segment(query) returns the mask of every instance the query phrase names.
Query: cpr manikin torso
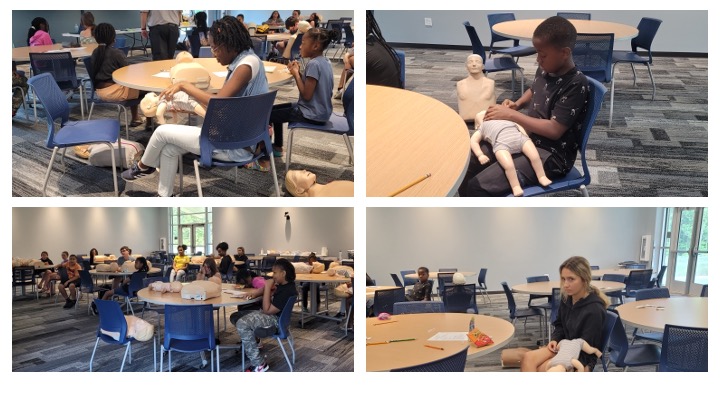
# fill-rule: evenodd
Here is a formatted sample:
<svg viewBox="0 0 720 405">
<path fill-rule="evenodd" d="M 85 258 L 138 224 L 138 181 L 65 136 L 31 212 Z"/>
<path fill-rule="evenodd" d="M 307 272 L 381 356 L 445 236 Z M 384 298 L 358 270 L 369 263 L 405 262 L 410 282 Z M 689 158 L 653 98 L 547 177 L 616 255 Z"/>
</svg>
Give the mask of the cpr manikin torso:
<svg viewBox="0 0 720 405">
<path fill-rule="evenodd" d="M 464 121 L 472 121 L 479 112 L 487 110 L 488 107 L 496 104 L 495 84 L 494 80 L 487 78 L 482 71 L 484 67 L 481 56 L 475 54 L 467 56 L 466 65 L 469 76 L 457 83 L 457 87 L 459 114 Z"/>
<path fill-rule="evenodd" d="M 354 194 L 354 183 L 350 181 L 340 180 L 333 181 L 324 185 L 316 183 L 316 175 L 306 170 L 289 170 L 286 175 L 286 188 L 291 195 L 298 197 L 352 197 Z"/>
</svg>

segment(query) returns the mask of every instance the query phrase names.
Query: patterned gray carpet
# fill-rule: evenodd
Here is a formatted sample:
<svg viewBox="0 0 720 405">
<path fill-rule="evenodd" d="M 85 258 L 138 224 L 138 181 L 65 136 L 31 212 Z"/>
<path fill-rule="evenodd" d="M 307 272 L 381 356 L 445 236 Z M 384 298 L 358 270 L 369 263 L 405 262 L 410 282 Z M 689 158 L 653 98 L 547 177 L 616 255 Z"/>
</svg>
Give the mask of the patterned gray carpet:
<svg viewBox="0 0 720 405">
<path fill-rule="evenodd" d="M 652 69 L 657 88 L 656 99 L 651 101 L 652 89 L 647 71 L 643 66 L 637 68 L 638 74 L 637 87 L 633 87 L 630 66 L 622 65 L 616 69 L 614 111 L 612 128 L 608 128 L 610 96 L 609 91 L 592 131 L 587 150 L 587 156 L 593 182 L 587 187 L 591 196 L 621 196 L 702 197 L 708 194 L 708 58 L 654 57 Z M 436 49 L 400 48 L 406 52 L 406 88 L 430 96 L 457 110 L 456 82 L 467 76 L 464 63 L 469 51 Z M 510 90 L 511 73 L 506 72 L 488 74 L 495 81 L 498 100 L 519 98 L 518 92 L 513 96 Z M 537 68 L 534 57 L 520 58 L 520 65 L 524 68 L 526 84 L 530 82 Z M 557 193 L 561 196 L 579 194 L 575 193 Z"/>
<path fill-rule="evenodd" d="M 84 297 L 77 310 L 64 310 L 61 302 L 55 303 L 54 298 L 42 298 L 37 302 L 33 297 L 12 301 L 12 370 L 33 372 L 52 371 L 88 371 L 90 356 L 95 345 L 98 317 L 87 314 L 86 303 Z M 296 360 L 293 371 L 328 372 L 351 372 L 354 368 L 353 331 L 347 337 L 337 322 L 326 320 L 313 320 L 302 329 L 298 327 L 299 315 L 294 313 L 292 317 L 291 330 L 295 340 Z M 100 342 L 93 363 L 93 371 L 119 371 L 125 348 Z M 125 371 L 152 371 L 153 365 L 152 342 L 137 342 L 132 345 L 132 364 L 125 364 Z M 275 339 L 265 338 L 261 354 L 265 356 L 271 371 L 285 372 L 289 370 L 282 352 Z M 209 371 L 209 367 L 200 369 L 200 355 L 175 353 L 173 357 L 173 371 Z M 234 349 L 220 350 L 220 371 L 242 372 L 240 353 Z M 219 337 L 222 344 L 233 345 L 240 341 L 237 331 L 228 319 L 226 332 L 222 330 L 222 323 Z M 155 325 L 163 315 L 154 310 L 146 310 L 144 319 Z M 339 303 L 331 298 L 330 313 L 334 315 L 338 311 Z M 228 308 L 227 317 L 236 310 L 233 306 Z M 164 367 L 167 372 L 167 355 Z M 289 346 L 284 342 L 286 351 Z"/>
<path fill-rule="evenodd" d="M 22 108 L 13 120 L 12 132 L 13 196 L 41 196 L 43 179 L 52 151 L 46 147 L 47 129 L 43 111 L 39 109 L 39 124 L 30 125 Z M 354 168 L 350 163 L 348 151 L 342 137 L 318 132 L 297 131 L 294 137 L 293 154 L 290 169 L 306 169 L 316 174 L 318 183 L 324 184 L 334 180 L 354 180 Z M 76 158 L 68 151 L 65 174 L 57 159 L 48 181 L 47 196 L 113 196 L 112 172 L 110 168 L 88 166 L 86 160 Z M 201 168 L 200 173 L 203 195 L 213 197 L 238 196 L 266 196 L 275 195 L 271 173 L 263 173 L 246 169 L 239 169 L 235 184 L 235 170 L 231 168 L 215 168 L 211 170 Z M 157 192 L 157 174 L 131 183 L 118 179 L 120 196 L 154 196 Z M 183 167 L 183 196 L 198 196 L 192 160 L 186 156 Z M 298 91 L 293 82 L 278 87 L 276 103 L 297 101 Z M 130 129 L 130 139 L 146 145 L 151 133 L 141 126 Z M 289 196 L 284 187 L 286 153 L 281 158 L 275 158 L 279 184 L 282 192 Z M 92 118 L 113 118 L 118 117 L 112 107 L 96 107 Z M 80 108 L 77 96 L 71 102 L 71 120 L 80 120 Z M 343 67 L 342 61 L 333 61 L 334 83 L 337 84 Z M 129 57 L 131 64 L 150 60 L 138 52 L 136 56 Z M 342 101 L 333 99 L 334 112 L 343 113 Z M 78 64 L 78 76 L 86 76 L 82 64 Z M 179 176 L 176 176 L 175 189 L 179 194 Z M 179 115 L 182 124 L 187 121 L 187 116 Z M 288 147 L 286 129 L 284 146 L 286 152 Z M 201 125 L 200 119 L 194 118 L 194 125 Z M 19 66 L 21 70 L 28 70 L 26 66 Z M 124 125 L 122 125 L 122 135 L 124 138 Z M 32 109 L 28 113 L 32 118 Z"/>
</svg>

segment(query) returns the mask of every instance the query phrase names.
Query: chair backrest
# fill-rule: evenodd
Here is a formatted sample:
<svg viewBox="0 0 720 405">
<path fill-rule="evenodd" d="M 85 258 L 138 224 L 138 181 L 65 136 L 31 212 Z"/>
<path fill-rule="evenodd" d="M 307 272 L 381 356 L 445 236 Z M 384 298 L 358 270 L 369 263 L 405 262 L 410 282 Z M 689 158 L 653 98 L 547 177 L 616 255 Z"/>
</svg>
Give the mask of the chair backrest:
<svg viewBox="0 0 720 405">
<path fill-rule="evenodd" d="M 256 146 L 260 142 L 265 140 L 267 153 L 271 153 L 271 147 L 268 129 L 268 125 L 270 114 L 277 90 L 262 94 L 242 97 L 214 98 L 210 99 L 200 135 L 200 164 L 209 168 L 213 163 L 212 156 L 213 150 L 225 150 Z"/>
<path fill-rule="evenodd" d="M 278 321 L 278 332 L 273 336 L 282 339 L 287 339 L 290 334 L 290 330 L 289 330 L 291 319 L 292 309 L 296 301 L 297 296 L 293 295 L 288 300 L 280 314 Z"/>
<path fill-rule="evenodd" d="M 514 40 L 510 38 L 503 36 L 492 31 L 492 27 L 496 24 L 503 22 L 509 21 L 513 21 L 516 19 L 513 13 L 491 13 L 487 15 L 488 22 L 491 32 L 491 41 L 490 46 L 491 52 L 495 42 L 500 42 L 509 40 L 513 40 L 513 46 L 519 46 L 519 40 Z"/>
<path fill-rule="evenodd" d="M 443 302 L 437 301 L 407 301 L 405 302 L 395 302 L 393 306 L 393 314 L 396 315 L 421 313 L 440 313 L 445 312 L 445 307 Z"/>
<path fill-rule="evenodd" d="M 253 44 L 253 49 L 255 54 L 262 60 L 264 60 L 266 56 L 267 42 L 267 38 L 266 36 L 262 38 L 254 37 L 250 37 Z"/>
<path fill-rule="evenodd" d="M 578 34 L 573 52 L 573 60 L 578 70 L 587 76 L 602 82 L 610 82 L 612 79 L 612 58 L 614 39 L 614 33 L 605 33 L 601 34 Z"/>
<path fill-rule="evenodd" d="M 485 64 L 486 58 L 484 47 L 479 37 L 475 28 L 467 21 L 462 24 L 464 24 L 466 30 L 471 41 L 473 55 L 474 54 L 480 55 Z"/>
<path fill-rule="evenodd" d="M 400 69 L 399 73 L 400 77 L 400 82 L 401 88 L 405 89 L 405 78 L 406 56 L 405 52 L 401 50 L 393 49 L 393 50 L 397 56 L 400 64 Z"/>
<path fill-rule="evenodd" d="M 209 58 L 213 57 L 211 47 L 207 46 L 203 46 L 205 47 L 200 47 L 198 51 L 198 57 L 201 58 Z"/>
<path fill-rule="evenodd" d="M 469 313 L 477 313 L 477 304 L 474 284 L 466 284 L 462 285 L 445 285 L 442 292 L 442 300 L 445 306 L 446 312 Z"/>
<path fill-rule="evenodd" d="M 268 255 L 264 257 L 263 258 L 261 264 L 261 268 L 265 270 L 271 270 L 277 260 L 277 256 L 272 255 Z"/>
<path fill-rule="evenodd" d="M 663 335 L 663 339 L 660 357 L 659 371 L 664 372 L 708 372 L 709 350 L 708 329 L 687 327 L 666 324 Z"/>
<path fill-rule="evenodd" d="M 662 21 L 654 18 L 643 17 L 637 27 L 639 35 L 632 39 L 631 42 L 632 51 L 637 53 L 637 47 L 648 51 L 649 62 L 652 63 L 652 58 L 651 45 Z"/>
<path fill-rule="evenodd" d="M 29 55 L 32 70 L 34 76 L 44 73 L 51 73 L 60 88 L 65 89 L 77 88 L 79 85 L 76 72 L 76 63 L 70 52 L 44 53 L 31 53 Z"/>
<path fill-rule="evenodd" d="M 662 265 L 660 270 L 655 280 L 655 285 L 656 287 L 660 287 L 662 284 L 662 280 L 664 277 L 667 267 L 666 265 Z"/>
<path fill-rule="evenodd" d="M 401 269 L 400 274 L 403 280 L 404 284 L 405 287 L 412 286 L 415 284 L 415 280 L 407 277 L 405 277 L 409 274 L 416 274 L 416 270 L 402 270 Z"/>
<path fill-rule="evenodd" d="M 586 111 L 582 126 L 582 137 L 580 143 L 580 147 L 579 151 L 584 175 L 584 180 L 582 184 L 587 185 L 591 182 L 590 173 L 586 159 L 586 151 L 592 128 L 595 122 L 595 120 L 601 108 L 603 99 L 607 89 L 595 79 L 588 77 L 588 82 L 590 89 L 590 93 L 588 96 L 588 102 Z"/>
<path fill-rule="evenodd" d="M 342 31 L 343 21 L 338 19 L 339 20 L 328 20 L 327 23 L 327 30 L 331 30 L 336 31 L 336 35 L 334 41 L 333 39 L 332 43 L 338 43 L 341 41 L 342 35 Z"/>
<path fill-rule="evenodd" d="M 557 16 L 559 16 L 567 19 L 586 20 L 591 20 L 591 13 L 571 12 L 557 12 Z"/>
<path fill-rule="evenodd" d="M 561 298 L 561 288 L 552 288 L 552 294 L 550 299 L 551 305 L 551 309 L 550 322 L 552 323 L 556 320 L 558 315 Z"/>
<path fill-rule="evenodd" d="M 649 288 L 647 289 L 638 289 L 636 292 L 636 301 L 651 299 L 660 298 L 670 298 L 670 293 L 668 288 Z"/>
<path fill-rule="evenodd" d="M 419 365 L 404 368 L 389 370 L 392 372 L 464 372 L 467 355 L 467 350 L 461 350 L 461 351 L 446 358 L 434 361 Z"/>
<path fill-rule="evenodd" d="M 80 274 L 81 289 L 83 292 L 90 293 L 94 291 L 94 283 L 91 275 L 88 270 L 83 269 L 85 270 L 79 272 Z"/>
<path fill-rule="evenodd" d="M 527 283 L 542 282 L 550 281 L 550 279 L 548 275 L 542 275 L 540 276 L 530 276 L 526 277 L 526 279 Z"/>
<path fill-rule="evenodd" d="M 401 302 L 405 301 L 404 289 L 398 287 L 393 289 L 379 290 L 374 292 L 373 311 L 376 316 L 384 312 L 392 314 L 394 302 Z"/>
<path fill-rule="evenodd" d="M 88 98 L 89 100 L 93 100 L 95 95 L 95 90 L 93 82 L 94 72 L 91 61 L 91 57 L 84 57 L 86 58 L 82 58 L 82 61 L 90 80 L 89 80 L 91 92 L 90 91 L 90 95 Z"/>
<path fill-rule="evenodd" d="M 114 342 L 120 344 L 124 344 L 130 340 L 127 337 L 127 323 L 120 307 L 117 303 L 111 300 L 107 300 L 95 299 L 94 302 L 99 314 L 99 323 L 96 335 L 97 337 L 101 337 L 105 342 Z M 119 336 L 119 340 L 115 340 L 101 332 L 101 329 L 105 331 L 118 333 Z"/>
<path fill-rule="evenodd" d="M 52 148 L 56 145 L 54 140 L 55 132 L 55 120 L 59 119 L 62 126 L 69 120 L 69 105 L 67 100 L 50 73 L 44 73 L 31 77 L 28 81 L 28 85 L 32 87 L 33 91 L 42 104 L 46 112 L 46 116 L 48 127 L 48 137 L 46 143 L 47 148 Z"/>
<path fill-rule="evenodd" d="M 456 268 L 439 268 L 438 271 L 440 273 L 453 273 L 457 272 L 458 269 Z"/>
<path fill-rule="evenodd" d="M 438 291 L 442 296 L 442 291 L 443 291 L 446 285 L 452 285 L 453 278 L 454 272 L 438 272 L 437 278 L 438 282 Z"/>
<path fill-rule="evenodd" d="M 501 282 L 501 284 L 505 293 L 508 305 L 508 309 L 510 313 L 510 318 L 511 320 L 515 318 L 516 311 L 517 307 L 511 290 L 507 284 L 507 282 Z"/>
<path fill-rule="evenodd" d="M 640 263 L 629 263 L 625 265 L 626 270 L 627 269 L 644 269 L 646 268 L 646 264 Z"/>
<path fill-rule="evenodd" d="M 209 350 L 215 349 L 215 339 L 213 315 L 213 307 L 210 303 L 206 305 L 165 305 L 165 325 L 163 346 L 167 351 L 173 345 L 175 340 L 186 341 L 194 341 L 198 345 L 192 349 L 202 350 L 198 347 L 203 347 Z"/>
<path fill-rule="evenodd" d="M 615 320 L 613 324 L 608 343 L 608 348 L 610 351 L 616 353 L 611 353 L 611 357 L 616 365 L 619 367 L 623 367 L 626 354 L 628 350 L 628 338 L 623 324 L 619 316 L 615 315 Z M 607 311 L 608 315 L 612 313 L 611 311 Z"/>
<path fill-rule="evenodd" d="M 290 51 L 290 58 L 288 59 L 294 60 L 300 58 L 300 46 L 302 42 L 302 39 L 304 35 L 303 33 L 298 33 L 293 43 L 292 44 Z"/>
<path fill-rule="evenodd" d="M 354 34 L 352 28 L 350 24 L 343 24 L 342 28 L 344 32 L 344 43 L 346 47 L 351 47 L 354 42 Z"/>
<path fill-rule="evenodd" d="M 391 273 L 391 276 L 396 286 L 404 288 L 404 285 L 400 279 L 395 273 Z"/>
<path fill-rule="evenodd" d="M 116 36 L 115 41 L 114 47 L 120 49 L 118 48 L 122 48 L 126 47 L 126 40 L 128 39 L 124 36 Z"/>
<path fill-rule="evenodd" d="M 68 273 L 66 267 L 63 266 L 58 268 L 57 272 L 60 277 L 60 279 L 62 283 L 63 283 L 70 279 L 69 278 Z"/>
<path fill-rule="evenodd" d="M 348 135 L 354 135 L 354 76 L 346 83 L 345 89 L 343 93 L 342 100 L 345 116 L 347 119 L 349 127 Z"/>
<path fill-rule="evenodd" d="M 144 280 L 147 276 L 148 272 L 134 272 L 130 277 L 130 282 L 128 286 L 128 294 L 130 297 L 134 297 L 138 291 L 145 287 L 143 283 Z"/>
<path fill-rule="evenodd" d="M 615 324 L 618 318 L 618 314 L 612 311 L 606 311 L 605 321 L 602 332 L 602 343 L 600 349 L 602 353 L 601 363 L 602 363 L 603 370 L 607 372 L 607 364 L 604 357 L 606 353 L 609 348 L 610 337 Z"/>
<path fill-rule="evenodd" d="M 611 281 L 625 283 L 626 279 L 626 277 L 622 274 L 603 274 L 601 280 L 606 281 Z"/>
<path fill-rule="evenodd" d="M 629 275 L 626 280 L 626 292 L 628 293 L 633 292 L 637 290 L 646 288 L 649 282 L 652 275 L 652 269 L 646 269 L 644 270 L 634 270 L 630 271 Z"/>
<path fill-rule="evenodd" d="M 482 288 L 486 288 L 486 282 L 487 268 L 481 268 L 478 275 L 478 285 Z"/>
<path fill-rule="evenodd" d="M 599 270 L 600 268 L 600 266 L 593 265 L 589 266 L 591 267 L 591 270 Z"/>
<path fill-rule="evenodd" d="M 708 285 L 703 285 L 700 296 L 703 297 L 708 297 Z"/>
</svg>

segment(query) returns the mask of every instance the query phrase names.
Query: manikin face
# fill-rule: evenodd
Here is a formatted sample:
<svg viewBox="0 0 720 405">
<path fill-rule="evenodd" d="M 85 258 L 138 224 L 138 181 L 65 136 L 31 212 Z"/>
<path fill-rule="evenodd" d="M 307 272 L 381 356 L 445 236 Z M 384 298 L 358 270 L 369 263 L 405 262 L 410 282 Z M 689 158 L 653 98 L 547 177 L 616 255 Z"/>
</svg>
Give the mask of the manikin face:
<svg viewBox="0 0 720 405">
<path fill-rule="evenodd" d="M 466 65 L 469 74 L 474 74 L 482 73 L 482 71 L 484 66 L 482 60 L 482 58 L 478 55 L 472 55 L 467 58 Z"/>
<path fill-rule="evenodd" d="M 316 181 L 316 175 L 313 173 L 306 170 L 298 170 L 296 176 L 296 182 L 299 188 L 306 190 L 310 188 Z"/>
</svg>

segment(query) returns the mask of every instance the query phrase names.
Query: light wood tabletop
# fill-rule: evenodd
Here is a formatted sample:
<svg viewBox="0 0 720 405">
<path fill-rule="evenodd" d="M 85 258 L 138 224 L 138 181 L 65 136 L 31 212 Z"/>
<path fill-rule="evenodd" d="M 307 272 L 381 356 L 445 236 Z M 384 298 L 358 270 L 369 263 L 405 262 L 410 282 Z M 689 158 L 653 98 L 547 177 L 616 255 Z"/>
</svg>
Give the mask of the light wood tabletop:
<svg viewBox="0 0 720 405">
<path fill-rule="evenodd" d="M 113 81 L 124 86 L 144 91 L 160 92 L 171 85 L 171 81 L 168 73 L 166 77 L 157 77 L 156 75 L 166 72 L 169 73 L 170 69 L 176 64 L 175 60 L 162 60 L 132 64 L 113 71 Z M 195 58 L 194 61 L 200 64 L 210 72 L 211 82 L 208 91 L 214 93 L 218 92 L 225 82 L 226 67 L 219 64 L 215 58 Z M 273 62 L 263 61 L 266 71 L 266 75 L 270 86 L 283 84 L 290 81 L 292 78 L 285 65 Z M 274 71 L 268 72 L 269 68 Z"/>
<path fill-rule="evenodd" d="M 338 275 L 329 276 L 325 271 L 321 273 L 311 274 L 296 274 L 296 282 L 322 283 L 342 283 L 351 282 L 352 279 Z"/>
<path fill-rule="evenodd" d="M 616 307 L 622 321 L 633 326 L 654 331 L 663 332 L 666 324 L 690 327 L 708 328 L 708 297 L 673 297 L 669 298 L 653 299 L 629 302 Z"/>
<path fill-rule="evenodd" d="M 454 313 L 427 313 L 423 314 L 412 314 L 396 315 L 387 321 L 381 321 L 376 318 L 366 318 L 367 344 L 399 339 L 416 339 L 411 341 L 397 342 L 366 346 L 366 371 L 385 371 L 422 364 L 448 357 L 468 347 L 468 354 L 468 358 L 489 354 L 507 345 L 514 335 L 515 329 L 511 323 L 500 318 L 481 315 Z M 468 346 L 469 341 L 437 341 L 429 339 L 440 332 L 468 332 L 470 322 L 474 317 L 476 329 L 491 337 L 494 343 L 488 346 L 478 348 L 473 345 Z M 444 348 L 443 350 L 426 347 L 425 345 Z"/>
<path fill-rule="evenodd" d="M 578 33 L 589 34 L 613 33 L 616 40 L 625 40 L 633 38 L 637 36 L 638 32 L 637 28 L 629 25 L 618 23 L 594 20 L 578 20 L 570 19 L 569 21 L 574 25 Z M 534 32 L 537 27 L 544 19 L 524 19 L 520 20 L 507 21 L 493 25 L 490 29 L 495 33 L 509 38 L 523 40 L 531 41 Z"/>
<path fill-rule="evenodd" d="M 632 270 L 633 269 L 626 269 L 614 268 L 612 269 L 607 269 L 591 270 L 591 275 L 594 276 L 601 277 L 606 274 L 614 274 L 623 275 L 627 278 Z"/>
<path fill-rule="evenodd" d="M 104 271 L 99 271 L 92 269 L 88 272 L 93 276 L 128 276 L 134 274 L 137 270 L 129 271 L 123 271 L 121 270 L 116 272 Z M 148 273 L 148 275 L 153 274 L 161 273 L 163 271 L 158 268 L 151 268 Z"/>
<path fill-rule="evenodd" d="M 370 300 L 374 299 L 374 295 L 375 291 L 380 291 L 397 288 L 399 287 L 395 286 L 367 286 L 365 287 L 366 291 L 366 300 Z"/>
<path fill-rule="evenodd" d="M 240 305 L 245 305 L 260 301 L 263 297 L 258 297 L 248 300 L 247 297 L 236 297 L 232 293 L 243 291 L 248 291 L 248 289 L 239 289 L 233 284 L 222 284 L 222 291 L 220 296 L 202 301 L 201 300 L 183 299 L 180 293 L 176 293 L 166 292 L 164 293 L 153 291 L 148 287 L 141 290 L 137 293 L 139 299 L 152 304 L 161 305 L 198 305 L 211 304 L 215 307 L 233 306 Z"/>
<path fill-rule="evenodd" d="M 367 195 L 373 197 L 388 196 L 428 174 L 429 177 L 401 192 L 397 196 L 452 196 L 457 191 L 469 163 L 470 147 L 468 128 L 458 113 L 438 100 L 415 92 L 390 87 L 367 85 L 367 119 L 367 157 L 366 161 Z"/>
<path fill-rule="evenodd" d="M 72 48 L 63 48 L 62 44 L 49 45 L 28 47 L 18 47 L 12 49 L 12 62 L 29 62 L 30 58 L 28 54 L 33 53 L 60 52 L 70 52 L 73 58 L 84 58 L 92 55 L 92 53 L 97 46 L 97 44 L 87 44 L 80 47 Z"/>
<path fill-rule="evenodd" d="M 512 286 L 513 292 L 519 293 L 539 295 L 546 295 L 548 296 L 552 294 L 552 288 L 560 288 L 560 281 L 545 281 L 543 282 L 538 282 L 521 284 Z M 625 284 L 623 283 L 608 281 L 593 280 L 591 284 L 595 286 L 603 292 L 611 292 L 620 291 L 625 288 Z"/>
</svg>

